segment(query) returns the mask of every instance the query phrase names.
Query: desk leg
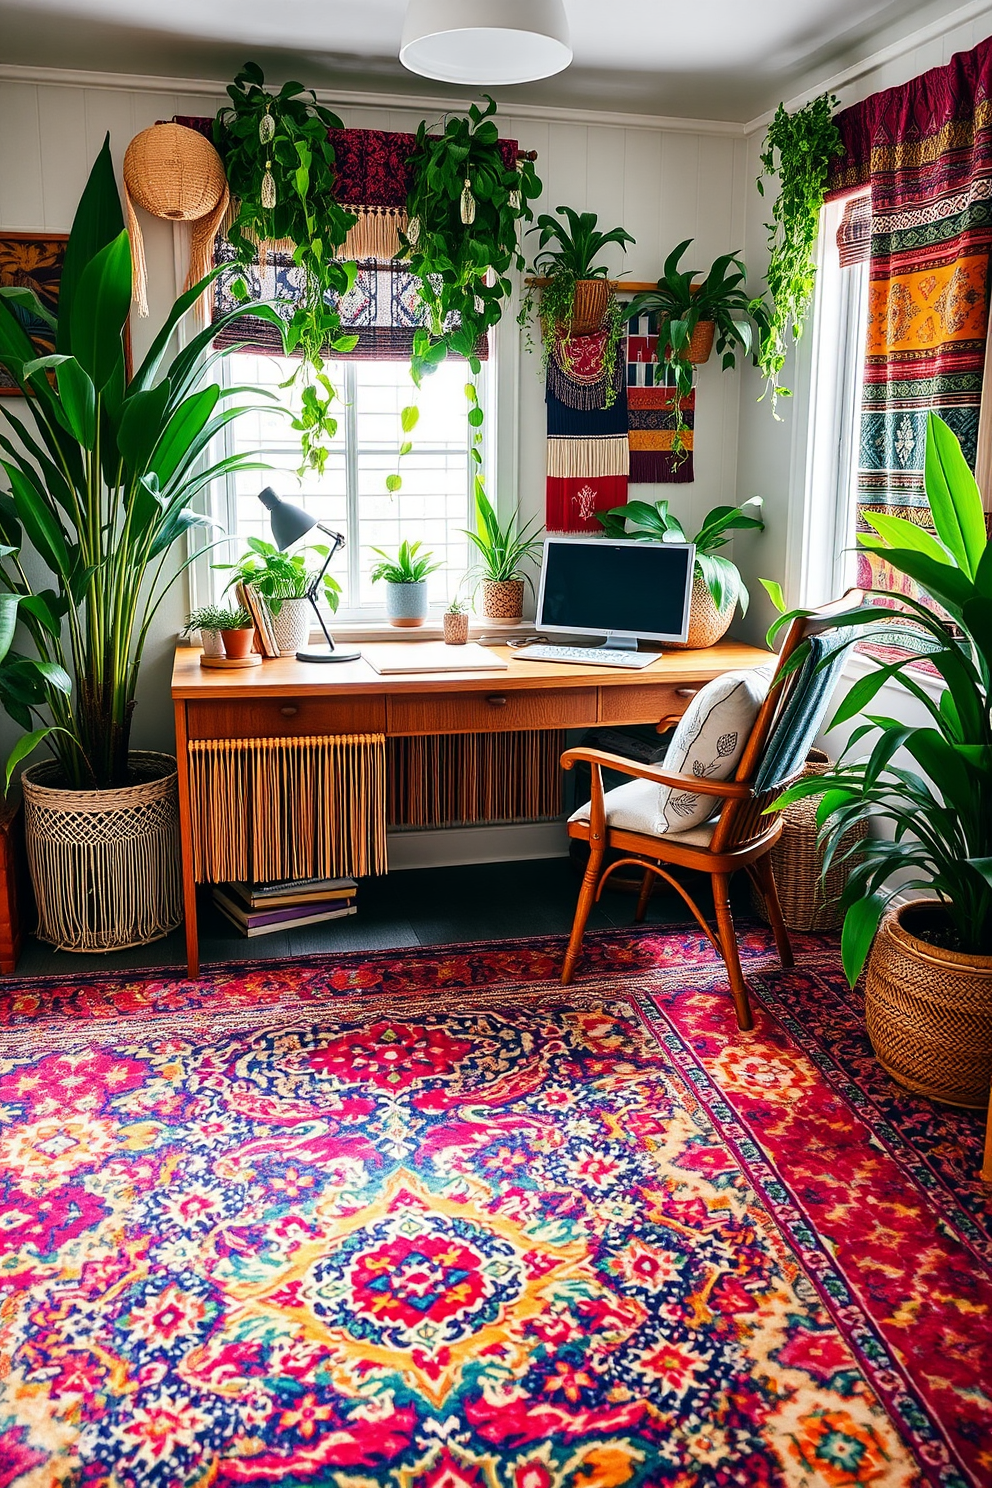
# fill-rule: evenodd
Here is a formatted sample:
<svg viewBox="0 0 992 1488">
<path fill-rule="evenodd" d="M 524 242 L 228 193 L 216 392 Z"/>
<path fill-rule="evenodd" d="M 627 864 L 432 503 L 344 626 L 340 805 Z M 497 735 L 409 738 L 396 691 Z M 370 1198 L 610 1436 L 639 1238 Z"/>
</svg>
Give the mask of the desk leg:
<svg viewBox="0 0 992 1488">
<path fill-rule="evenodd" d="M 188 975 L 192 979 L 199 975 L 199 958 L 197 912 L 189 783 L 189 757 L 187 743 L 186 706 L 184 701 L 178 701 L 175 706 L 175 727 L 178 770 L 179 806 Z"/>
</svg>

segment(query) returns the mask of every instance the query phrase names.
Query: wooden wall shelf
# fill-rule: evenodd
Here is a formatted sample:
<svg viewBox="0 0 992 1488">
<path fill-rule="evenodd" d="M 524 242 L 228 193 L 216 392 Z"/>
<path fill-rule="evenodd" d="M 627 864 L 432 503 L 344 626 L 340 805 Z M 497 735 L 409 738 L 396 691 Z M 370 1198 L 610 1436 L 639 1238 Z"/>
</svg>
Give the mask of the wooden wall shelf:
<svg viewBox="0 0 992 1488">
<path fill-rule="evenodd" d="M 607 282 L 613 291 L 639 293 L 657 290 L 657 281 L 641 281 L 609 280 Z M 547 278 L 528 276 L 524 280 L 526 287 L 542 288 L 547 287 L 551 281 Z"/>
</svg>

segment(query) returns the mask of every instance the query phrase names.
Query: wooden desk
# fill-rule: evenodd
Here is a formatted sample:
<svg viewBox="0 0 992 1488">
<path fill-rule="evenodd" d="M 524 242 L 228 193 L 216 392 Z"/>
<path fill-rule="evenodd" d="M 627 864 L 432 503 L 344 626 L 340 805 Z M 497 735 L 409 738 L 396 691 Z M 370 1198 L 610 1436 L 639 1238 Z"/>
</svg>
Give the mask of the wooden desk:
<svg viewBox="0 0 992 1488">
<path fill-rule="evenodd" d="M 505 671 L 380 676 L 364 658 L 374 656 L 376 645 L 363 645 L 363 659 L 339 665 L 315 665 L 281 657 L 253 668 L 222 670 L 201 668 L 197 649 L 177 649 L 172 687 L 175 710 L 189 975 L 197 975 L 199 963 L 190 779 L 190 741 L 266 739 L 352 734 L 398 737 L 560 729 L 656 722 L 680 715 L 701 685 L 728 671 L 762 665 L 770 653 L 730 640 L 701 651 L 672 651 L 642 670 L 525 661 L 507 647 L 492 648 L 509 663 Z"/>
</svg>

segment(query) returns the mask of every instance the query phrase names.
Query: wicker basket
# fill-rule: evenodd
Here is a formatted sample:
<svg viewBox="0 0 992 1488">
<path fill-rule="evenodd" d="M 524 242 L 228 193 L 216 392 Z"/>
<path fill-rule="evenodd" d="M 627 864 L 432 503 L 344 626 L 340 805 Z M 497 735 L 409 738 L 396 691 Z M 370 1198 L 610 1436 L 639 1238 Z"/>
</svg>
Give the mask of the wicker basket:
<svg viewBox="0 0 992 1488">
<path fill-rule="evenodd" d="M 38 937 L 61 949 L 98 952 L 122 949 L 160 939 L 180 923 L 182 912 L 176 759 L 166 754 L 134 751 L 130 756 L 131 771 L 138 783 L 115 790 L 81 791 L 57 788 L 51 783 L 59 768 L 52 762 L 33 765 L 22 774 L 28 862 L 38 910 Z"/>
<path fill-rule="evenodd" d="M 513 625 L 519 622 L 523 614 L 524 584 L 521 580 L 492 581 L 486 580 L 482 582 L 483 600 L 483 615 L 486 620 L 499 624 Z"/>
<path fill-rule="evenodd" d="M 715 321 L 699 321 L 695 327 L 690 338 L 688 349 L 688 359 L 692 365 L 700 365 L 707 362 L 711 354 L 714 342 L 715 332 Z"/>
<path fill-rule="evenodd" d="M 843 917 L 838 904 L 854 860 L 835 855 L 824 881 L 822 874 L 823 852 L 817 845 L 816 811 L 820 798 L 814 797 L 797 801 L 783 811 L 783 832 L 770 854 L 785 925 L 795 931 L 817 931 L 837 928 Z M 832 763 L 826 754 L 814 748 L 808 755 L 803 777 L 823 775 Z M 845 837 L 845 847 L 867 835 L 867 823 L 860 822 Z M 752 885 L 752 904 L 757 914 L 768 920 L 764 899 Z"/>
<path fill-rule="evenodd" d="M 574 336 L 591 334 L 601 329 L 605 317 L 611 291 L 610 285 L 605 278 L 587 280 L 578 280 L 575 285 L 573 307 L 569 329 L 569 333 Z"/>
<path fill-rule="evenodd" d="M 725 635 L 732 621 L 739 597 L 739 583 L 728 583 L 723 606 L 719 611 L 697 564 L 694 573 L 690 604 L 690 617 L 688 634 L 685 642 L 671 642 L 665 644 L 671 649 L 700 649 L 714 645 Z"/>
<path fill-rule="evenodd" d="M 911 929 L 946 923 L 943 908 L 935 901 L 912 901 L 886 913 L 870 953 L 865 985 L 866 1026 L 879 1063 L 900 1084 L 919 1095 L 954 1106 L 985 1109 L 992 1079 L 992 956 L 967 955 L 946 950 L 918 937 Z"/>
</svg>

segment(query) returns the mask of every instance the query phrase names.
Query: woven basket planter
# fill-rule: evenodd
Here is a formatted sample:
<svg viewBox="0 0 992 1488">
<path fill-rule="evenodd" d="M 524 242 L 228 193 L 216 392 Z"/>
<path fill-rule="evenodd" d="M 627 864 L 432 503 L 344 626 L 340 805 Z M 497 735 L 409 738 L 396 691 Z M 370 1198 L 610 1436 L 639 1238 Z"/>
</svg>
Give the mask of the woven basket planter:
<svg viewBox="0 0 992 1488">
<path fill-rule="evenodd" d="M 278 614 L 272 613 L 272 623 L 273 631 L 280 655 L 293 655 L 308 644 L 310 635 L 310 605 L 306 598 L 296 597 L 281 599 Z"/>
<path fill-rule="evenodd" d="M 689 340 L 688 353 L 688 360 L 694 365 L 700 365 L 707 362 L 712 352 L 715 334 L 715 321 L 699 321 L 695 327 Z"/>
<path fill-rule="evenodd" d="M 483 601 L 483 614 L 486 619 L 495 623 L 511 625 L 517 623 L 523 616 L 524 584 L 522 580 L 491 581 L 487 580 L 482 583 Z"/>
<path fill-rule="evenodd" d="M 868 836 L 867 822 L 858 823 L 844 837 L 845 846 L 832 862 L 825 879 L 822 874 L 823 851 L 817 846 L 816 811 L 820 797 L 812 797 L 795 802 L 782 813 L 782 834 L 770 854 L 785 925 L 792 931 L 819 931 L 837 928 L 844 919 L 838 902 L 856 860 L 841 857 L 847 846 Z M 823 775 L 832 763 L 823 751 L 810 750 L 802 777 Z M 763 896 L 752 885 L 752 906 L 763 919 L 768 920 Z"/>
<path fill-rule="evenodd" d="M 603 325 L 611 293 L 611 289 L 607 279 L 579 280 L 575 283 L 573 307 L 568 331 L 573 336 L 591 334 L 599 330 Z"/>
<path fill-rule="evenodd" d="M 182 920 L 182 904 L 176 759 L 166 754 L 134 751 L 129 758 L 135 785 L 103 791 L 77 791 L 53 786 L 59 767 L 51 761 L 30 766 L 22 774 L 28 863 L 38 909 L 38 937 L 64 950 L 103 952 L 145 944 L 169 934 Z"/>
<path fill-rule="evenodd" d="M 445 643 L 449 645 L 461 645 L 467 643 L 469 630 L 469 616 L 466 611 L 456 612 L 447 611 L 443 616 L 443 634 Z"/>
<path fill-rule="evenodd" d="M 728 584 L 723 607 L 719 611 L 697 565 L 694 572 L 690 608 L 690 618 L 688 635 L 685 642 L 665 642 L 669 648 L 699 649 L 714 645 L 724 636 L 732 621 L 739 596 L 739 586 L 736 582 L 732 585 Z"/>
<path fill-rule="evenodd" d="M 865 984 L 866 1027 L 880 1065 L 901 1085 L 932 1100 L 959 1107 L 984 1109 L 988 1104 L 992 1066 L 992 956 L 967 955 L 942 949 L 912 932 L 947 923 L 941 905 L 935 901 L 912 901 L 886 913 L 870 953 Z"/>
</svg>

